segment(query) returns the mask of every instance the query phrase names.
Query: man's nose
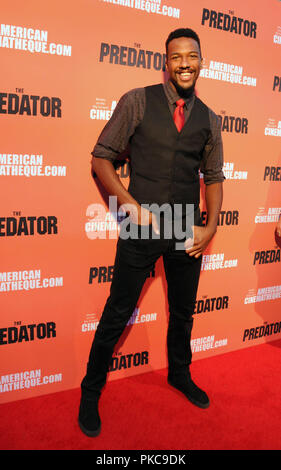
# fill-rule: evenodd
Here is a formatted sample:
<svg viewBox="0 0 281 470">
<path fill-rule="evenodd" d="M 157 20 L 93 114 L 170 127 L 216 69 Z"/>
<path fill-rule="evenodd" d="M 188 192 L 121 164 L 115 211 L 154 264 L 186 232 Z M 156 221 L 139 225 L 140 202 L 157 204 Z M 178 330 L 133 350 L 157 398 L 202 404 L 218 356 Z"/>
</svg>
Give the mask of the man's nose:
<svg viewBox="0 0 281 470">
<path fill-rule="evenodd" d="M 182 57 L 181 64 L 180 62 L 180 67 L 184 68 L 188 68 L 190 67 L 189 58 L 187 57 Z"/>
</svg>

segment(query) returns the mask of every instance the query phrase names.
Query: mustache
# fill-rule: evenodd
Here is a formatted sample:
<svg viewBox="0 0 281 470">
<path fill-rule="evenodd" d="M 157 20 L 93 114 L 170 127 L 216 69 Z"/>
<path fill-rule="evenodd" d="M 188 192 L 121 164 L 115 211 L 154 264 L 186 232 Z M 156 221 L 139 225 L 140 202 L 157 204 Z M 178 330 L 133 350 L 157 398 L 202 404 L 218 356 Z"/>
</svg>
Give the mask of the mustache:
<svg viewBox="0 0 281 470">
<path fill-rule="evenodd" d="M 176 71 L 178 72 L 189 71 L 193 71 L 191 67 L 189 66 L 185 66 L 187 67 L 178 67 L 180 68 Z"/>
</svg>

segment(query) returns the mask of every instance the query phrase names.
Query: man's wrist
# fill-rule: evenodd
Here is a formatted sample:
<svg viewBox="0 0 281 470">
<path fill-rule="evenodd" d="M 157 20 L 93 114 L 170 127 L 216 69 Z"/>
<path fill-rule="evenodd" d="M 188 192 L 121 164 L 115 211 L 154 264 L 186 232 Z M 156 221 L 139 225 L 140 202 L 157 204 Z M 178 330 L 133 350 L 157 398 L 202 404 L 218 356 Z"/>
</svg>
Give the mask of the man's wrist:
<svg viewBox="0 0 281 470">
<path fill-rule="evenodd" d="M 211 222 L 209 220 L 206 226 L 206 227 L 211 233 L 215 234 L 217 230 L 217 222 Z"/>
</svg>

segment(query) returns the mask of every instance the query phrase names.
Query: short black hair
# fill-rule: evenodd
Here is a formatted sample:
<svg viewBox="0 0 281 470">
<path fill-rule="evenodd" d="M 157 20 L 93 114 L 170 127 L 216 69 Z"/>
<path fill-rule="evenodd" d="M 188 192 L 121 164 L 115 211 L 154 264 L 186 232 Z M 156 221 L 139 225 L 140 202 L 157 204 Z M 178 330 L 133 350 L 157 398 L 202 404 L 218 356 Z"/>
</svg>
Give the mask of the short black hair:
<svg viewBox="0 0 281 470">
<path fill-rule="evenodd" d="M 195 40 L 198 43 L 199 47 L 200 54 L 202 57 L 200 41 L 199 37 L 195 31 L 189 28 L 180 28 L 170 33 L 166 41 L 166 54 L 168 51 L 168 45 L 171 40 L 182 37 L 191 38 Z"/>
</svg>

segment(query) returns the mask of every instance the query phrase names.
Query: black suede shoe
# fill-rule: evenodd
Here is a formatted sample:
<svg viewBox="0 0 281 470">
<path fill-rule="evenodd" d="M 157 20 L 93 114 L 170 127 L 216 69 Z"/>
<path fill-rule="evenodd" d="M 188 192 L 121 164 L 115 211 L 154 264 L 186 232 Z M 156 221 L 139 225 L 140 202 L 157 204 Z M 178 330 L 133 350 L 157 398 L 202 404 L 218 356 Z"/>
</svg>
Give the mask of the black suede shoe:
<svg viewBox="0 0 281 470">
<path fill-rule="evenodd" d="M 175 388 L 181 392 L 187 397 L 190 402 L 199 407 L 204 409 L 209 407 L 210 404 L 209 399 L 206 393 L 198 387 L 197 386 L 191 379 L 191 378 L 188 379 L 184 382 L 177 383 L 172 380 L 168 378 L 168 382 L 171 386 Z"/>
<path fill-rule="evenodd" d="M 80 402 L 79 415 L 78 421 L 81 431 L 89 437 L 96 437 L 100 434 L 101 430 L 101 422 L 98 410 L 98 398 L 93 400 L 89 400 L 82 397 Z"/>
</svg>

